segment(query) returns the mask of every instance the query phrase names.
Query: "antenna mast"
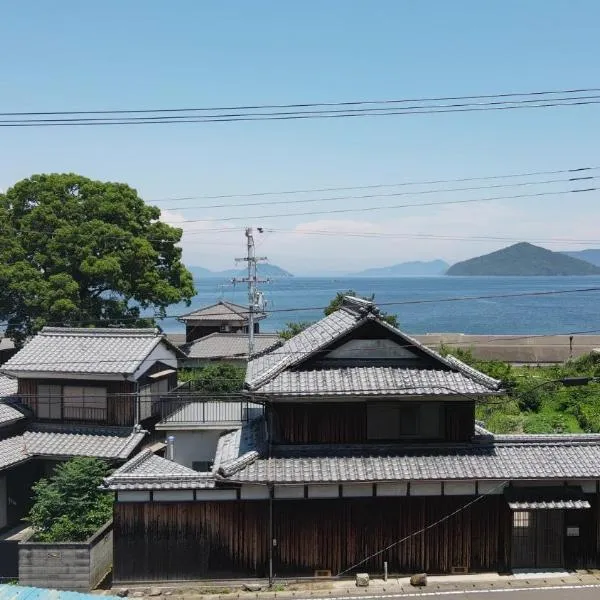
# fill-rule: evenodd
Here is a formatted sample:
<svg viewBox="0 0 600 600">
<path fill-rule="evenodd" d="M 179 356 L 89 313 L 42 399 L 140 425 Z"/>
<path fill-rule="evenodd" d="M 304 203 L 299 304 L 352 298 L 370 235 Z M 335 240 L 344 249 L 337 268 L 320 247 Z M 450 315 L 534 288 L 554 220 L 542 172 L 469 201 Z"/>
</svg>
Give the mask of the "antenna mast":
<svg viewBox="0 0 600 600">
<path fill-rule="evenodd" d="M 248 287 L 248 307 L 249 311 L 248 334 L 248 355 L 249 359 L 253 355 L 255 346 L 254 333 L 255 314 L 264 309 L 264 303 L 262 298 L 262 294 L 257 288 L 258 283 L 268 282 L 268 279 L 262 279 L 257 277 L 257 263 L 266 261 L 267 257 L 256 257 L 254 240 L 252 227 L 248 227 L 245 231 L 245 235 L 247 239 L 247 256 L 242 258 L 235 258 L 236 262 L 247 261 L 247 277 L 233 278 L 233 283 L 247 283 Z M 259 232 L 262 230 L 258 228 Z"/>
</svg>

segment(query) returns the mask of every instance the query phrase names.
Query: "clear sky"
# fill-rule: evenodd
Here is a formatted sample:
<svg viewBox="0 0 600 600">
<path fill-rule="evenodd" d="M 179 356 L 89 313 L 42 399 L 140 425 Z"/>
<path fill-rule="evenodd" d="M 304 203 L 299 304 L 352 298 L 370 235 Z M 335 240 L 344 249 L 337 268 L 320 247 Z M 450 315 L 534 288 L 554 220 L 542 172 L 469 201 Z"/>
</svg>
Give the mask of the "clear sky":
<svg viewBox="0 0 600 600">
<path fill-rule="evenodd" d="M 596 0 L 379 0 L 280 1 L 122 0 L 84 1 L 3 0 L 0 42 L 0 112 L 244 105 L 461 95 L 600 87 L 600 3 Z M 568 108 L 329 120 L 113 127 L 0 129 L 0 190 L 35 172 L 76 172 L 93 178 L 128 182 L 148 201 L 166 198 L 434 180 L 600 165 L 600 105 Z M 226 269 L 243 250 L 243 225 L 264 226 L 260 249 L 271 261 L 297 273 L 344 271 L 417 259 L 443 258 L 451 262 L 509 244 L 498 240 L 363 237 L 301 234 L 303 230 L 362 233 L 545 240 L 550 248 L 600 247 L 600 196 L 598 192 L 463 205 L 329 215 L 253 219 L 250 215 L 384 205 L 493 195 L 487 190 L 422 196 L 312 203 L 305 206 L 201 209 L 215 200 L 162 202 L 166 221 L 183 225 L 186 263 Z M 209 232 L 224 227 L 217 219 L 239 215 L 240 221 L 228 222 L 231 232 Z M 591 243 L 552 242 L 555 238 L 587 240 Z M 524 190 L 493 190 L 496 195 L 511 195 Z M 287 196 L 269 196 L 264 201 L 286 200 Z M 216 219 L 202 223 L 184 223 L 190 219 Z"/>
</svg>

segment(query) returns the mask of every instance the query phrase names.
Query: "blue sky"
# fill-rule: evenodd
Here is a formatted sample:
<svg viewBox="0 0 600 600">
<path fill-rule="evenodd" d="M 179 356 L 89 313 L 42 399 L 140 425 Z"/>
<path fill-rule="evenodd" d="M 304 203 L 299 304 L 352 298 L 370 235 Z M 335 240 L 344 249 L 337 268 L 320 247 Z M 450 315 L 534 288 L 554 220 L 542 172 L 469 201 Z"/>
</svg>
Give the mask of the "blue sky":
<svg viewBox="0 0 600 600">
<path fill-rule="evenodd" d="M 364 1 L 201 1 L 105 0 L 101 2 L 4 0 L 0 44 L 0 111 L 20 111 L 217 106 L 440 96 L 600 87 L 600 38 L 597 34 L 600 4 L 593 0 L 506 0 L 502 2 L 426 0 Z M 0 129 L 0 189 L 37 172 L 76 172 L 97 179 L 126 181 L 149 199 L 453 178 L 600 165 L 600 104 L 587 107 L 436 115 L 303 121 L 117 127 Z M 166 220 L 184 227 L 184 253 L 187 263 L 226 269 L 243 249 L 242 225 L 267 227 L 260 249 L 273 261 L 297 273 L 347 270 L 414 259 L 445 258 L 451 262 L 506 245 L 494 239 L 482 241 L 316 235 L 301 233 L 308 230 L 375 234 L 481 236 L 544 240 L 547 247 L 581 248 L 585 245 L 553 239 L 599 240 L 600 194 L 596 193 L 499 201 L 481 204 L 255 220 L 250 215 L 282 212 L 280 207 L 202 209 L 210 200 L 162 203 Z M 409 202 L 417 197 L 308 204 L 320 209 Z M 209 232 L 224 227 L 218 217 L 239 215 L 230 232 Z M 435 200 L 477 197 L 458 192 L 435 195 Z M 186 224 L 184 220 L 210 218 L 215 222 Z M 509 189 L 497 195 L 520 193 Z"/>
</svg>

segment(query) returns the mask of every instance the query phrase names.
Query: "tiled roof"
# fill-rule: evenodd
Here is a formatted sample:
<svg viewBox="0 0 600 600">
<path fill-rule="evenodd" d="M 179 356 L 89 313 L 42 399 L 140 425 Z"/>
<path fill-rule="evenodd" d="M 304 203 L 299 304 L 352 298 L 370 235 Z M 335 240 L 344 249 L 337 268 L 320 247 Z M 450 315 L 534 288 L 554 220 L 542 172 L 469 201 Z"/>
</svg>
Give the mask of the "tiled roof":
<svg viewBox="0 0 600 600">
<path fill-rule="evenodd" d="M 214 478 L 209 474 L 200 473 L 177 463 L 155 455 L 149 450 L 144 450 L 117 470 L 109 477 L 104 480 L 103 487 L 108 490 L 145 490 L 178 489 L 202 489 L 214 487 Z"/>
<path fill-rule="evenodd" d="M 553 487 L 508 488 L 503 491 L 509 506 L 513 510 L 541 510 L 568 509 L 588 509 L 592 507 L 579 486 L 568 486 L 559 488 Z"/>
<path fill-rule="evenodd" d="M 287 370 L 298 366 L 311 356 L 324 350 L 334 342 L 347 335 L 369 321 L 374 321 L 395 335 L 401 344 L 410 346 L 433 359 L 440 367 L 439 371 L 457 371 L 466 377 L 493 391 L 499 390 L 500 382 L 470 367 L 454 357 L 446 358 L 390 325 L 379 316 L 379 309 L 371 302 L 356 298 L 346 297 L 340 309 L 310 326 L 280 346 L 255 357 L 249 361 L 246 376 L 246 387 L 253 392 L 263 392 L 266 386 Z M 293 388 L 288 392 L 287 386 L 281 386 L 280 393 L 295 393 Z M 291 383 L 291 380 L 284 379 L 283 381 Z M 329 371 L 334 374 L 335 369 Z"/>
<path fill-rule="evenodd" d="M 4 402 L 0 402 L 0 426 L 6 426 L 21 420 L 25 418 L 24 414 L 16 408 Z"/>
<path fill-rule="evenodd" d="M 213 467 L 213 472 L 226 476 L 238 470 L 247 464 L 259 458 L 260 453 L 263 449 L 266 436 L 266 427 L 264 419 L 255 419 L 242 427 L 221 436 L 218 442 Z"/>
<path fill-rule="evenodd" d="M 396 447 L 338 446 L 275 448 L 275 457 L 270 459 L 261 458 L 245 466 L 229 478 L 234 481 L 256 483 L 272 482 L 285 483 L 363 482 L 465 480 L 570 479 L 600 478 L 600 439 L 593 442 L 567 437 L 563 440 L 556 437 L 547 441 L 520 435 L 519 440 L 448 446 Z"/>
<path fill-rule="evenodd" d="M 64 328 L 46 327 L 1 367 L 2 371 L 9 374 L 22 375 L 28 372 L 61 373 L 118 374 L 130 375 L 140 368 L 150 353 L 165 338 L 153 329 L 72 328 Z"/>
<path fill-rule="evenodd" d="M 247 359 L 248 351 L 248 334 L 234 333 L 214 333 L 198 339 L 182 347 L 182 350 L 187 354 L 188 358 L 212 360 L 221 359 Z M 282 341 L 277 334 L 256 334 L 254 337 L 255 349 L 255 353 L 261 353 Z"/>
<path fill-rule="evenodd" d="M 0 398 L 7 398 L 5 397 L 16 395 L 18 391 L 18 382 L 16 378 L 11 377 L 4 375 L 0 375 Z"/>
<path fill-rule="evenodd" d="M 261 416 L 263 412 L 263 406 L 241 398 L 237 401 L 210 401 L 186 402 L 172 412 L 156 426 L 160 429 L 166 429 L 170 426 L 194 426 L 222 424 L 231 424 L 231 426 L 238 426 L 243 422 Z"/>
<path fill-rule="evenodd" d="M 6 468 L 33 458 L 66 458 L 78 456 L 88 456 L 116 460 L 126 460 L 139 445 L 145 436 L 145 432 L 132 432 L 131 428 L 116 428 L 75 427 L 56 425 L 30 425 L 23 434 L 0 441 L 0 468 Z"/>
<path fill-rule="evenodd" d="M 240 305 L 227 301 L 220 301 L 216 303 L 182 315 L 178 318 L 182 321 L 233 321 L 241 323 L 247 322 L 249 318 L 248 307 Z M 262 319 L 266 317 L 265 313 L 259 312 L 254 315 L 255 320 Z"/>
<path fill-rule="evenodd" d="M 469 377 L 459 372 L 436 370 L 409 369 L 386 367 L 355 367 L 347 368 L 305 371 L 284 371 L 268 382 L 260 388 L 260 394 L 288 394 L 297 396 L 310 395 L 329 396 L 354 395 L 417 395 L 421 394 L 444 395 L 458 395 L 462 394 L 481 395 L 498 393 L 474 377 Z"/>
</svg>

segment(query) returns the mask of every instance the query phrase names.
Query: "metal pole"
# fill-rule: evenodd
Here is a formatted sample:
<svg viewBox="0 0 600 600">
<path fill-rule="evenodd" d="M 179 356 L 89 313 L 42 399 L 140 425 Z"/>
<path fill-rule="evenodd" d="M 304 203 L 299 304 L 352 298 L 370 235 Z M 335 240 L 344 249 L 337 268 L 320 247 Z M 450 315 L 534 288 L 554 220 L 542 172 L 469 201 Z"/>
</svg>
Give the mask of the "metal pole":
<svg viewBox="0 0 600 600">
<path fill-rule="evenodd" d="M 249 287 L 248 285 L 249 307 L 249 358 L 254 353 L 254 306 L 256 299 L 256 264 L 254 252 L 254 242 L 252 232 L 252 228 L 246 228 L 247 246 L 247 259 Z"/>
<path fill-rule="evenodd" d="M 273 583 L 273 549 L 274 545 L 273 530 L 273 486 L 270 486 L 269 489 L 269 587 L 272 587 Z"/>
<path fill-rule="evenodd" d="M 388 562 L 386 561 L 384 561 L 384 582 L 387 582 L 388 578 Z"/>
</svg>

